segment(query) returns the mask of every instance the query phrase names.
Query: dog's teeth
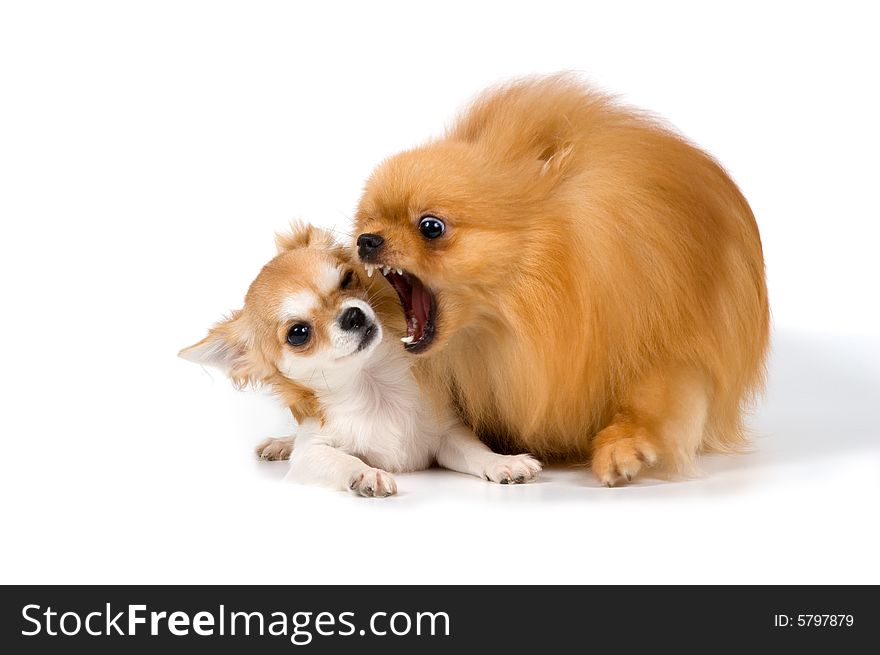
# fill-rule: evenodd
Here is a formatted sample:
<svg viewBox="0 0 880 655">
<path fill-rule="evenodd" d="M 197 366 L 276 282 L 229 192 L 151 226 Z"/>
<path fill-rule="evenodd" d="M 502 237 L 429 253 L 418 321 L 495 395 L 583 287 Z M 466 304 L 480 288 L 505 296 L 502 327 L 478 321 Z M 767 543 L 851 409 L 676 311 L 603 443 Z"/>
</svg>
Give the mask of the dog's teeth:
<svg viewBox="0 0 880 655">
<path fill-rule="evenodd" d="M 406 337 L 401 338 L 401 341 L 405 344 L 411 344 L 414 338 L 413 336 L 408 336 Z"/>
<path fill-rule="evenodd" d="M 383 267 L 383 275 L 388 275 L 391 269 L 387 266 Z"/>
<path fill-rule="evenodd" d="M 368 277 L 372 277 L 374 270 L 373 266 L 369 265 L 365 265 L 366 270 Z"/>
<path fill-rule="evenodd" d="M 403 273 L 402 269 L 398 268 L 396 270 L 397 274 L 402 276 L 403 274 Z"/>
</svg>

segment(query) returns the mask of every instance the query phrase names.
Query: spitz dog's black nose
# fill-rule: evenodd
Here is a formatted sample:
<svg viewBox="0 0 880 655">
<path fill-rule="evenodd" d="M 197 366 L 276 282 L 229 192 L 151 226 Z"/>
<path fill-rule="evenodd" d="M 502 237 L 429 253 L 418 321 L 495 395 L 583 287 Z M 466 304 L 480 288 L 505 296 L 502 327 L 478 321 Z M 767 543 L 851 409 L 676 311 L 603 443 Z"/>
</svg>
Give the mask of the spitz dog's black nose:
<svg viewBox="0 0 880 655">
<path fill-rule="evenodd" d="M 357 240 L 359 258 L 365 262 L 373 261 L 378 251 L 384 243 L 384 238 L 376 234 L 364 233 L 359 236 Z"/>
</svg>

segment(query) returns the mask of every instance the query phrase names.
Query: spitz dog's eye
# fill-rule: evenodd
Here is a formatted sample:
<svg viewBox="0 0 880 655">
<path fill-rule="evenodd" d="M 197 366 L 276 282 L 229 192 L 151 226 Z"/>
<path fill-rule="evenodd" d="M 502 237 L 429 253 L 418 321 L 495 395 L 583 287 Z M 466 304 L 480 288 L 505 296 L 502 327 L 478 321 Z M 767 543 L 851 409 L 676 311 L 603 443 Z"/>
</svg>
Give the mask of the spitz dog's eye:
<svg viewBox="0 0 880 655">
<path fill-rule="evenodd" d="M 309 324 L 299 323 L 292 326 L 287 333 L 287 343 L 293 346 L 300 346 L 305 344 L 310 338 L 310 328 Z"/>
<path fill-rule="evenodd" d="M 340 288 L 343 290 L 347 289 L 351 283 L 353 279 L 353 275 L 354 275 L 353 271 L 349 270 L 349 271 L 345 273 L 340 284 Z"/>
<path fill-rule="evenodd" d="M 428 239 L 435 239 L 441 236 L 445 231 L 445 224 L 435 216 L 428 215 L 421 218 L 419 225 L 419 230 L 424 237 Z"/>
</svg>

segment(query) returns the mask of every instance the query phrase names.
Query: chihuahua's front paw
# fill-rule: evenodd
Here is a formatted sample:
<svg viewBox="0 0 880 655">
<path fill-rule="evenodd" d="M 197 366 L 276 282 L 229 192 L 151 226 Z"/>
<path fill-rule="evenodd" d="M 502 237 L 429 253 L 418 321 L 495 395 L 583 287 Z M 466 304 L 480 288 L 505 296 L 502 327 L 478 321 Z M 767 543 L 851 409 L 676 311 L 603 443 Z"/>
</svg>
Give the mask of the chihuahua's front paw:
<svg viewBox="0 0 880 655">
<path fill-rule="evenodd" d="M 541 463 L 530 455 L 516 455 L 508 456 L 495 454 L 483 470 L 483 477 L 490 481 L 505 484 L 515 484 L 531 482 L 535 479 L 542 469 Z"/>
<path fill-rule="evenodd" d="M 394 478 L 388 473 L 379 469 L 371 468 L 356 473 L 349 481 L 349 488 L 356 493 L 365 497 L 386 497 L 397 493 L 397 487 Z"/>
<path fill-rule="evenodd" d="M 269 438 L 260 443 L 256 449 L 256 454 L 260 459 L 269 460 L 288 460 L 293 449 L 294 437 L 288 437 L 286 438 Z"/>
</svg>

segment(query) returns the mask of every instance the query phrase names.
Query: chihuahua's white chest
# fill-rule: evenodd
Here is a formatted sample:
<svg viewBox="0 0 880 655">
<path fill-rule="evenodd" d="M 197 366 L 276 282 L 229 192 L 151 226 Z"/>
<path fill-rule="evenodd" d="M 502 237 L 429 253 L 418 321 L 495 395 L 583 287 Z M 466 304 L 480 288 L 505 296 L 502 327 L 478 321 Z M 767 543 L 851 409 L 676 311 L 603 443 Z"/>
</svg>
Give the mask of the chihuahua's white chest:
<svg viewBox="0 0 880 655">
<path fill-rule="evenodd" d="M 390 471 L 417 470 L 431 465 L 440 428 L 431 417 L 430 403 L 425 402 L 405 356 L 398 350 L 381 344 L 369 363 L 349 379 L 336 379 L 324 390 L 318 389 L 317 396 L 323 408 L 328 433 L 332 434 L 338 448 L 363 458 L 371 465 Z"/>
</svg>

